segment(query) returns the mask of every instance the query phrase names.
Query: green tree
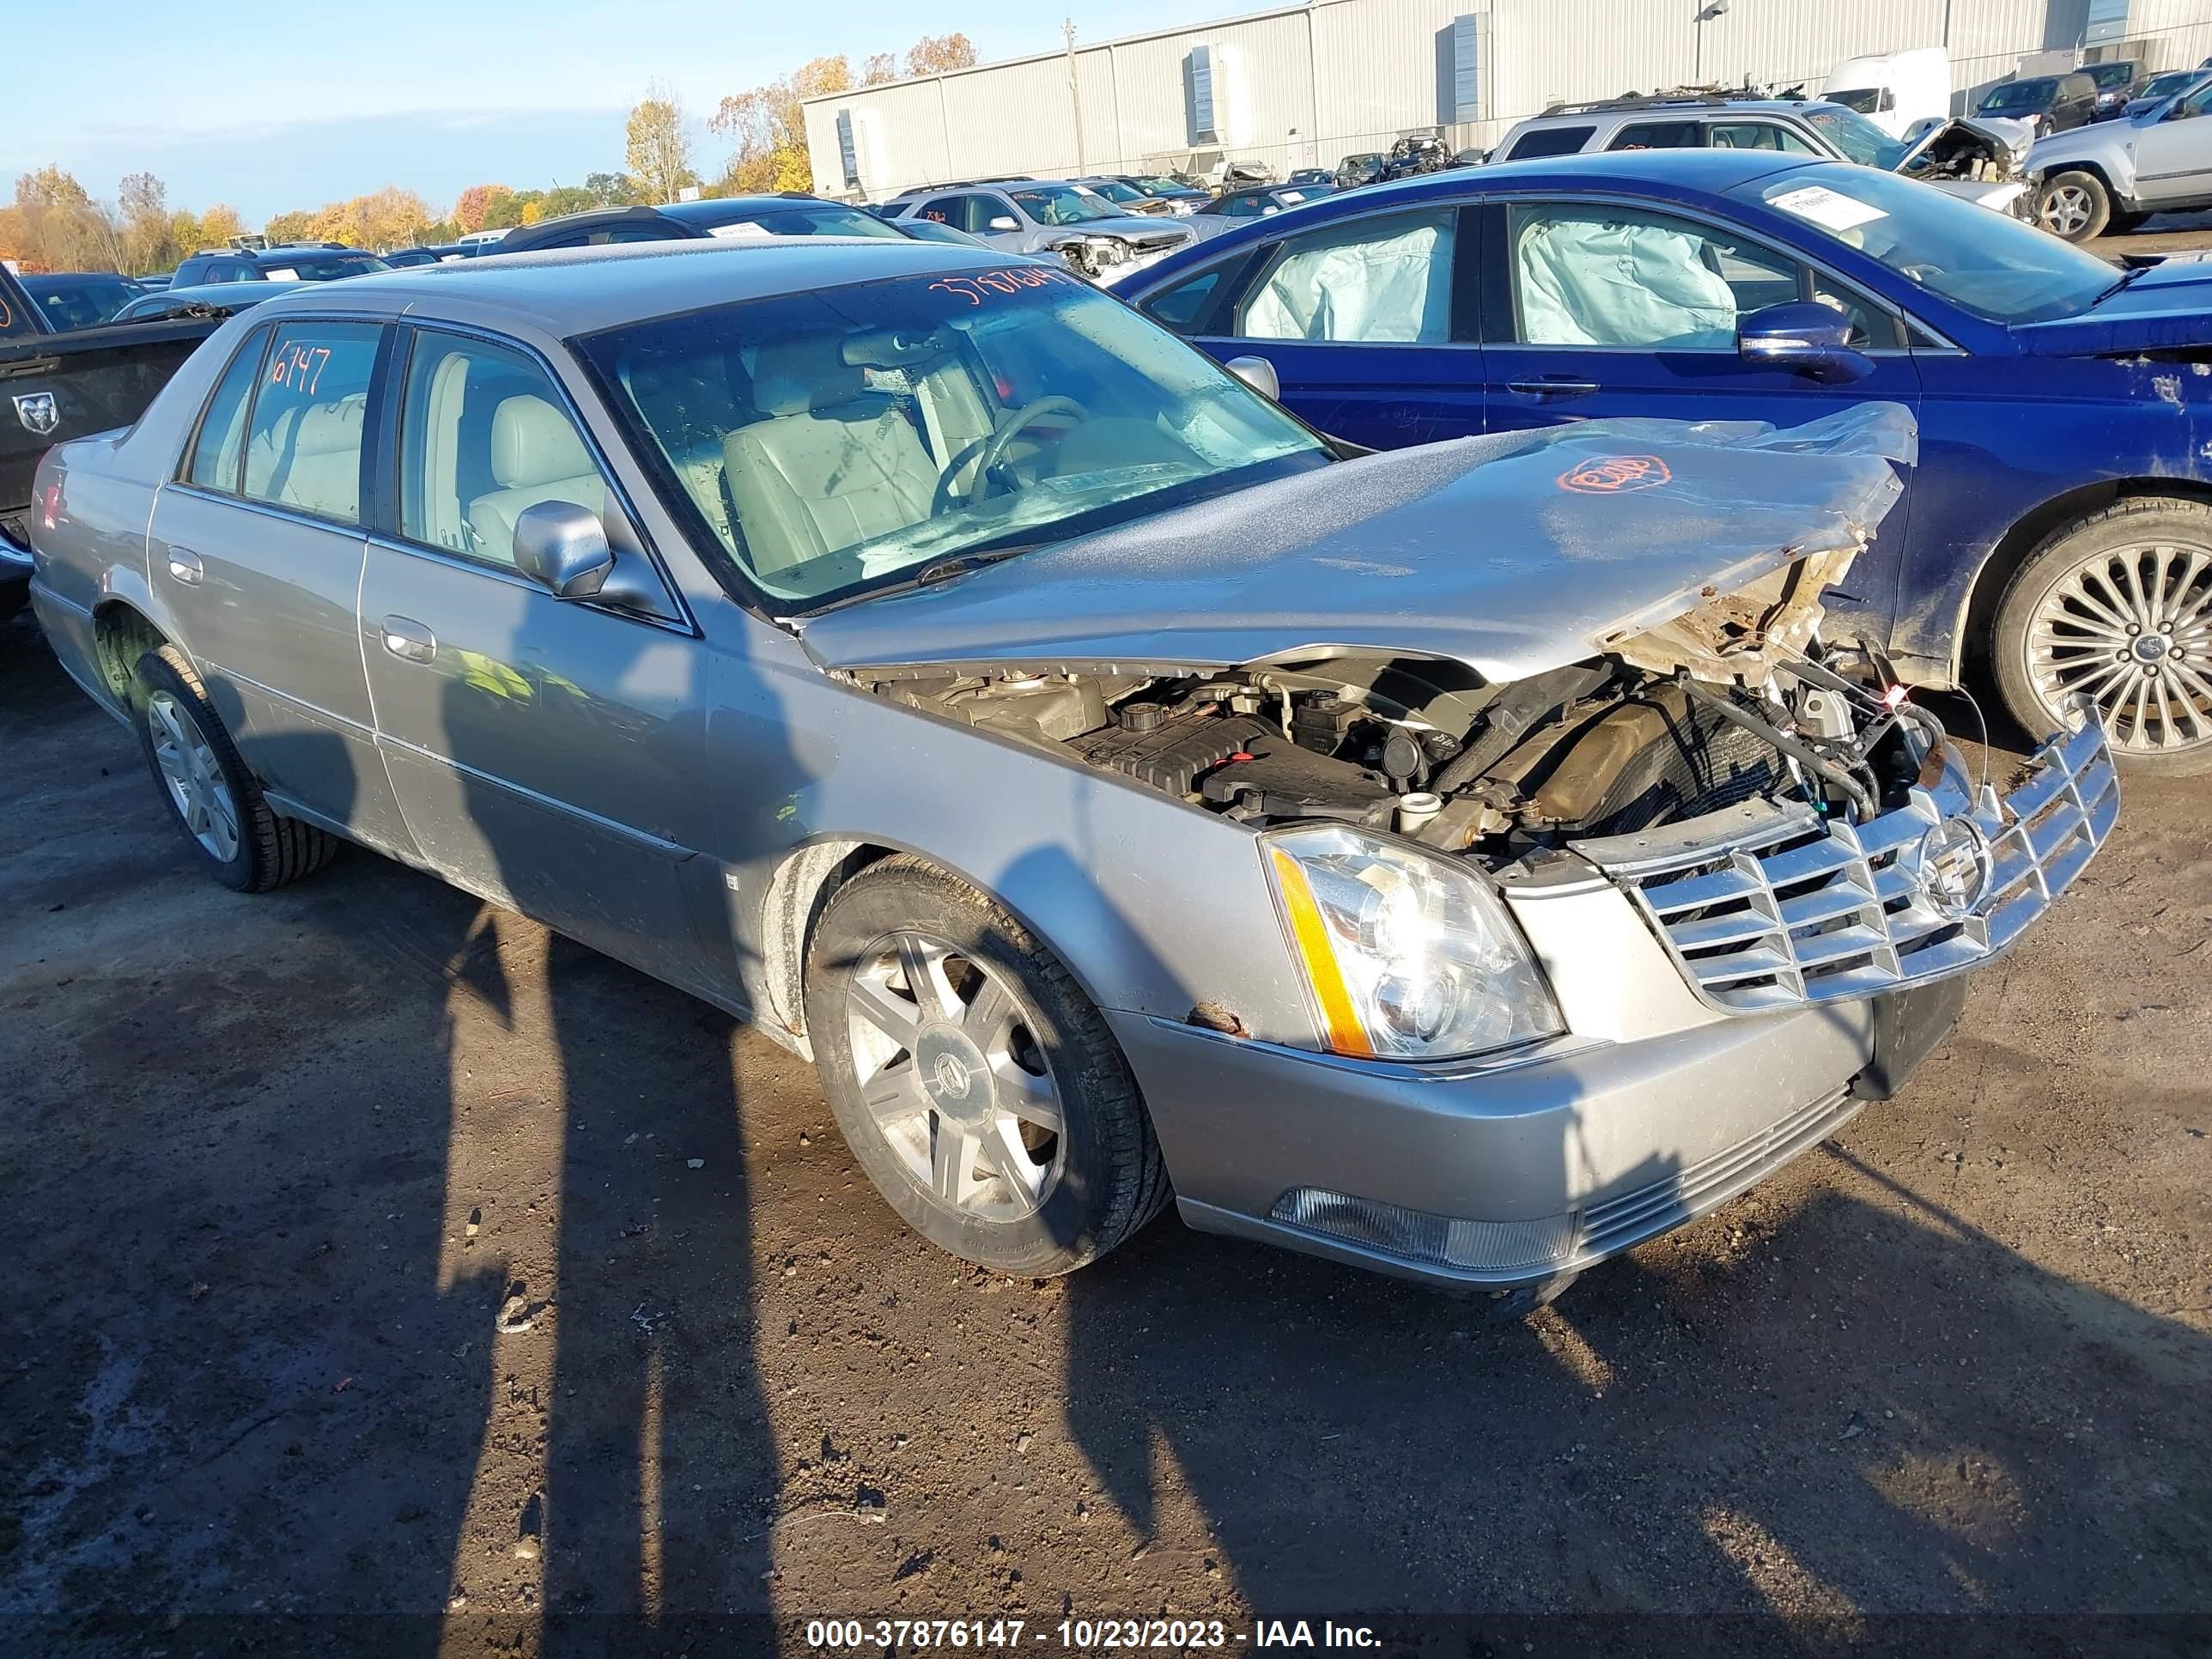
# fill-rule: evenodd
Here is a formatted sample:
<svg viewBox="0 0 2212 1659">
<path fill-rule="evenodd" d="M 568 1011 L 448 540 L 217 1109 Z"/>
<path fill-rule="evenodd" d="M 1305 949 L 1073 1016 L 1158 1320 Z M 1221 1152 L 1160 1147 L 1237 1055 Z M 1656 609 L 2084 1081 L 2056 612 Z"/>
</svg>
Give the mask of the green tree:
<svg viewBox="0 0 2212 1659">
<path fill-rule="evenodd" d="M 535 222 L 538 216 L 531 210 L 540 207 L 544 192 L 534 190 L 516 191 L 501 187 L 501 193 L 492 198 L 484 210 L 477 228 L 486 230 L 511 228 L 521 224 Z"/>
<path fill-rule="evenodd" d="M 543 218 L 552 218 L 591 210 L 600 205 L 599 200 L 586 186 L 562 185 L 547 191 L 543 201 Z"/>
<path fill-rule="evenodd" d="M 319 216 L 309 210 L 291 210 L 271 216 L 264 226 L 264 234 L 271 246 L 316 240 L 316 228 Z"/>
<path fill-rule="evenodd" d="M 638 204 L 641 199 L 636 182 L 627 174 L 622 173 L 594 172 L 586 175 L 584 188 L 591 196 L 595 204 L 602 206 L 627 206 Z"/>
<path fill-rule="evenodd" d="M 647 96 L 634 107 L 627 122 L 625 168 L 648 202 L 665 203 L 676 199 L 681 189 L 699 182 L 692 169 L 684 111 L 672 89 L 656 82 L 647 88 Z"/>
</svg>

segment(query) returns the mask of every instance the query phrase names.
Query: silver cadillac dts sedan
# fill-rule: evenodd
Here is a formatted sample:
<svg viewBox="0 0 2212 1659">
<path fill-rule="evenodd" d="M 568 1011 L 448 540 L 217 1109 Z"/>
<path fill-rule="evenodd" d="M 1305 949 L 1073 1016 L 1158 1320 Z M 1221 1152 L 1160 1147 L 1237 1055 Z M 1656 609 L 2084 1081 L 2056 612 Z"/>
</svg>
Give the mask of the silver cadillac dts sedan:
<svg viewBox="0 0 2212 1659">
<path fill-rule="evenodd" d="M 86 691 L 139 732 L 155 785 L 208 875 L 251 892 L 307 876 L 349 840 L 528 915 L 739 1015 L 814 1061 L 850 1147 L 894 1210 L 948 1251 L 1019 1274 L 1071 1270 L 1124 1241 L 1173 1197 L 1190 1224 L 1531 1304 L 1599 1260 L 1713 1207 L 1889 1092 L 1952 1024 L 1966 973 L 2010 946 L 2090 860 L 2118 811 L 2102 730 L 2087 713 L 2000 796 L 1871 656 L 1821 637 L 1822 603 L 1897 497 L 1915 437 L 1905 410 L 1876 403 L 1785 432 L 1743 423 L 1601 422 L 1367 457 L 1319 438 L 1243 382 L 1059 268 L 940 245 L 817 240 L 584 250 L 424 267 L 276 299 L 214 334 L 133 428 L 58 447 L 37 477 L 33 600 L 57 653 Z"/>
</svg>

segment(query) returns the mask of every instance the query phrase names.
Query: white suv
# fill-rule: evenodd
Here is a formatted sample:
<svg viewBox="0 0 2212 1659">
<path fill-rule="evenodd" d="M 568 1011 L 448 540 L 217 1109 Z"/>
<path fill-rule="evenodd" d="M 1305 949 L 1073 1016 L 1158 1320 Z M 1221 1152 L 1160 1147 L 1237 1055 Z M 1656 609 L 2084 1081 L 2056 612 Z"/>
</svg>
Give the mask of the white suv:
<svg viewBox="0 0 2212 1659">
<path fill-rule="evenodd" d="M 2035 187 L 2035 218 L 2044 228 L 2069 240 L 2083 241 L 2106 232 L 2130 230 L 2152 212 L 2196 210 L 2212 205 L 2212 75 L 2132 116 L 2100 122 L 2039 141 L 2030 151 L 2027 167 Z"/>
</svg>

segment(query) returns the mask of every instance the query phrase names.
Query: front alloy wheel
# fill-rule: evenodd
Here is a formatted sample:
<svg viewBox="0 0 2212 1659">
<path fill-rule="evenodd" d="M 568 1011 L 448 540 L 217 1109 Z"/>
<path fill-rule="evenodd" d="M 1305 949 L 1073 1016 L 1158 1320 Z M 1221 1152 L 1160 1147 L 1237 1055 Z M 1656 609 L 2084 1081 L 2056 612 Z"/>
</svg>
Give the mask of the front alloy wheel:
<svg viewBox="0 0 2212 1659">
<path fill-rule="evenodd" d="M 2212 769 L 2212 508 L 2197 502 L 2141 498 L 2120 502 L 2049 542 L 2021 571 L 1999 611 L 1999 682 L 2021 724 L 2046 730 L 2075 718 L 2074 700 L 2086 696 L 2096 706 L 2120 761 L 2137 769 L 2187 774 Z"/>
</svg>

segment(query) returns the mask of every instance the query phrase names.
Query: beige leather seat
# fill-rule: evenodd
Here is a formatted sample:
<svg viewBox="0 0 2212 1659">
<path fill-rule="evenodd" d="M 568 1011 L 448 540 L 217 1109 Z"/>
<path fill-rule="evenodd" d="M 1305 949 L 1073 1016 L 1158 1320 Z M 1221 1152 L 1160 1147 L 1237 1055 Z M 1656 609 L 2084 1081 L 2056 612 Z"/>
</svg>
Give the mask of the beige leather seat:
<svg viewBox="0 0 2212 1659">
<path fill-rule="evenodd" d="M 811 559 L 906 528 L 929 517 L 939 470 L 921 435 L 891 398 L 867 394 L 862 368 L 842 362 L 838 336 L 820 335 L 775 342 L 761 347 L 754 366 L 754 403 L 769 417 L 731 432 L 722 446 L 726 481 L 752 563 L 769 576 Z"/>
<path fill-rule="evenodd" d="M 358 521 L 360 476 L 366 393 L 357 393 L 332 402 L 303 404 L 284 411 L 253 440 L 247 453 L 246 495 L 346 522 Z"/>
<path fill-rule="evenodd" d="M 495 410 L 491 430 L 490 469 L 498 489 L 475 498 L 467 514 L 479 540 L 477 550 L 484 556 L 510 562 L 516 518 L 528 507 L 546 501 L 568 501 L 605 515 L 606 487 L 593 459 L 567 415 L 544 398 L 526 393 L 505 398 Z"/>
</svg>

